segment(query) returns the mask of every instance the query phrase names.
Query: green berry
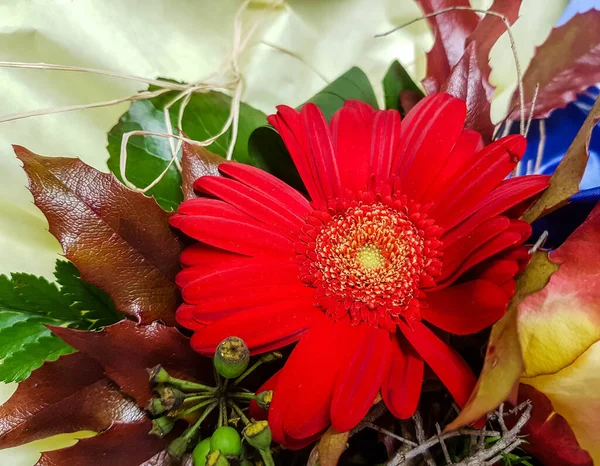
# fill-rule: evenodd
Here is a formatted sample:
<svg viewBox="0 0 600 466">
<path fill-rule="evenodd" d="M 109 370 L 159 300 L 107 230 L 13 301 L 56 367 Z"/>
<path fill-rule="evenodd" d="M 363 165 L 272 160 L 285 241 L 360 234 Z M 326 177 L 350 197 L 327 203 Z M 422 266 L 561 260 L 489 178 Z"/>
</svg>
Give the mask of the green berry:
<svg viewBox="0 0 600 466">
<path fill-rule="evenodd" d="M 211 438 L 210 437 L 203 440 L 197 444 L 192 453 L 193 461 L 194 466 L 205 466 L 206 464 L 207 458 L 206 458 L 210 451 Z"/>
<path fill-rule="evenodd" d="M 247 346 L 241 338 L 232 336 L 227 338 L 220 343 L 217 348 L 213 360 L 214 366 L 218 373 L 225 378 L 237 378 L 248 368 L 250 354 Z"/>
<path fill-rule="evenodd" d="M 223 455 L 227 457 L 231 457 L 240 456 L 242 449 L 241 438 L 239 433 L 233 428 L 229 426 L 223 426 L 216 429 L 211 438 L 210 447 L 211 452 L 213 451 L 220 450 Z"/>
</svg>

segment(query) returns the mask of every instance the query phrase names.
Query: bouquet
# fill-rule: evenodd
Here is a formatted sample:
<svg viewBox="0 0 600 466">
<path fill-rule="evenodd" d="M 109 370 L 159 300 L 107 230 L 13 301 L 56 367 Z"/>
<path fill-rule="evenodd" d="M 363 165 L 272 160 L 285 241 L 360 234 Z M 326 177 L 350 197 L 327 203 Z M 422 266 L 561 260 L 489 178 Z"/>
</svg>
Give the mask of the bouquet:
<svg viewBox="0 0 600 466">
<path fill-rule="evenodd" d="M 519 15 L 521 0 L 495 1 L 489 9 L 478 9 L 461 0 L 417 0 L 423 14 L 414 20 L 427 22 L 434 35 L 425 79 L 416 83 L 400 61 L 393 61 L 382 81 L 384 106 L 363 70 L 354 66 L 295 109 L 283 101 L 270 116 L 243 102 L 244 82 L 237 59 L 244 46 L 239 21 L 250 2 L 243 3 L 234 22 L 234 47 L 222 76 L 198 83 L 146 78 L 149 88 L 127 99 L 131 106 L 108 133 L 109 173 L 100 172 L 76 158 L 47 157 L 15 144 L 14 152 L 27 176 L 33 200 L 44 215 L 65 256 L 55 264 L 54 281 L 22 272 L 0 277 L 0 381 L 20 383 L 14 394 L 0 407 L 0 448 L 9 448 L 62 433 L 94 432 L 70 447 L 42 453 L 37 465 L 312 465 L 510 465 L 581 466 L 600 461 L 598 356 L 600 333 L 600 211 L 597 206 L 600 168 L 592 137 L 600 112 L 596 83 L 600 81 L 598 9 L 566 14 L 522 70 L 511 27 Z M 494 92 L 488 59 L 496 42 L 507 40 L 518 83 L 501 122 L 493 124 L 490 114 Z M 390 36 L 408 24 L 375 36 Z"/>
</svg>

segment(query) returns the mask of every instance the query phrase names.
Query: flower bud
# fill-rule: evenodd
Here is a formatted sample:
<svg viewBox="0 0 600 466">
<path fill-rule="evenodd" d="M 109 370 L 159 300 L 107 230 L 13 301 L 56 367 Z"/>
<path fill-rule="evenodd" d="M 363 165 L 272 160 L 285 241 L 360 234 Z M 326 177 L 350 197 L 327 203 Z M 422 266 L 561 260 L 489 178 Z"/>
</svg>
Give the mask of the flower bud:
<svg viewBox="0 0 600 466">
<path fill-rule="evenodd" d="M 259 407 L 265 410 L 269 410 L 273 395 L 273 391 L 272 390 L 268 390 L 258 393 L 255 398 L 255 399 Z"/>
<path fill-rule="evenodd" d="M 206 466 L 207 458 L 210 451 L 210 445 L 211 437 L 205 439 L 198 443 L 194 449 L 192 454 L 193 462 L 194 466 Z"/>
<path fill-rule="evenodd" d="M 181 458 L 185 453 L 188 447 L 189 443 L 189 439 L 183 436 L 177 438 L 170 443 L 168 447 L 168 453 L 175 458 Z"/>
<path fill-rule="evenodd" d="M 211 451 L 219 450 L 224 455 L 227 457 L 236 457 L 240 455 L 242 451 L 241 437 L 235 429 L 229 426 L 222 426 L 215 430 L 211 438 Z"/>
<path fill-rule="evenodd" d="M 219 344 L 216 350 L 213 360 L 214 366 L 219 374 L 226 378 L 237 378 L 247 369 L 249 362 L 249 350 L 244 341 L 238 337 L 228 337 Z"/>
<path fill-rule="evenodd" d="M 150 382 L 155 384 L 168 382 L 170 379 L 170 377 L 166 370 L 159 365 L 149 369 Z"/>
<path fill-rule="evenodd" d="M 281 352 L 277 351 L 274 351 L 269 353 L 262 355 L 260 359 L 262 363 L 269 363 L 283 358 L 283 356 Z"/>
<path fill-rule="evenodd" d="M 160 396 L 160 400 L 163 406 L 166 410 L 170 410 L 176 408 L 182 404 L 185 399 L 184 393 L 177 389 L 173 387 L 161 385 L 162 386 L 157 387 L 156 391 Z"/>
<path fill-rule="evenodd" d="M 272 436 L 270 428 L 267 421 L 256 421 L 249 424 L 244 428 L 243 433 L 244 437 L 249 444 L 258 450 L 264 450 L 269 449 L 272 441 Z"/>
<path fill-rule="evenodd" d="M 230 464 L 226 457 L 218 449 L 208 454 L 206 458 L 206 466 L 229 466 Z"/>
<path fill-rule="evenodd" d="M 175 420 L 164 416 L 159 418 L 152 420 L 152 428 L 149 434 L 157 436 L 161 438 L 165 436 L 170 433 L 173 428 L 175 424 Z"/>
<path fill-rule="evenodd" d="M 168 410 L 168 408 L 164 406 L 160 398 L 152 398 L 147 408 L 148 411 L 154 416 L 155 416 L 159 415 Z"/>
</svg>

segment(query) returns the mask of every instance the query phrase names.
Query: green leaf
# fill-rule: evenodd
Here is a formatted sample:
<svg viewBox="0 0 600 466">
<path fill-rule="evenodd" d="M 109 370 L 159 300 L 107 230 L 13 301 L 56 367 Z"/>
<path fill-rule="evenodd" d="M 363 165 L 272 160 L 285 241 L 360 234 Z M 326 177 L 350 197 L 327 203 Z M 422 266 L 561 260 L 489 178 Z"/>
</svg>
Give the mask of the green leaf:
<svg viewBox="0 0 600 466">
<path fill-rule="evenodd" d="M 117 311 L 114 303 L 108 295 L 93 285 L 81 280 L 79 271 L 72 262 L 64 261 L 57 261 L 55 271 L 55 275 L 59 284 L 61 285 L 61 292 L 68 300 L 70 304 L 70 309 L 76 311 L 79 319 L 84 317 L 89 323 L 89 329 L 103 327 L 109 325 L 121 320 L 122 316 Z M 83 325 L 76 328 L 83 328 L 86 326 Z"/>
<path fill-rule="evenodd" d="M 372 87 L 365 73 L 359 67 L 353 67 L 327 86 L 308 101 L 314 103 L 320 108 L 327 120 L 330 120 L 334 113 L 341 108 L 346 100 L 358 100 L 367 103 L 377 110 L 378 106 L 376 97 Z"/>
<path fill-rule="evenodd" d="M 80 279 L 78 270 L 73 264 L 63 261 L 57 261 L 55 275 L 59 285 L 51 283 L 44 278 L 22 273 L 13 273 L 10 277 L 0 275 L 0 360 L 0 382 L 22 381 L 26 378 L 45 361 L 54 361 L 61 355 L 74 352 L 74 349 L 52 334 L 44 325 L 67 326 L 82 329 L 93 329 L 116 322 L 120 319 L 110 298 L 98 289 Z"/>
<path fill-rule="evenodd" d="M 249 152 L 254 159 L 259 160 L 261 164 L 266 170 L 298 190 L 303 192 L 305 189 L 302 180 L 280 135 L 271 126 L 262 126 L 254 131 L 251 135 L 248 144 Z"/>
<path fill-rule="evenodd" d="M 400 103 L 400 96 L 403 91 L 409 91 L 415 93 L 422 98 L 424 96 L 422 92 L 409 75 L 401 64 L 396 60 L 391 65 L 385 75 L 383 81 L 383 85 L 385 105 L 386 109 L 396 109 L 404 116 L 405 112 Z"/>
<path fill-rule="evenodd" d="M 120 170 L 120 151 L 123 134 L 130 131 L 142 130 L 160 133 L 168 133 L 165 121 L 164 109 L 179 93 L 172 91 L 152 99 L 133 102 L 128 110 L 108 133 L 109 169 L 122 181 Z M 200 141 L 205 140 L 219 133 L 228 119 L 231 105 L 231 97 L 218 92 L 194 93 L 185 109 L 182 125 L 183 133 L 189 138 Z M 157 178 L 171 160 L 171 143 L 168 138 L 149 136 L 132 136 L 129 140 L 127 148 L 127 178 L 138 187 L 144 188 Z M 248 141 L 252 131 L 266 123 L 266 114 L 246 104 L 241 103 L 240 110 L 238 131 L 232 159 L 264 168 L 248 151 Z M 181 190 L 181 176 L 177 168 L 173 164 L 162 180 L 146 194 L 153 196 L 162 207 L 168 210 L 176 208 L 183 198 Z M 231 128 L 207 148 L 217 155 L 226 156 L 231 136 Z M 181 100 L 170 108 L 172 127 L 176 129 Z M 177 156 L 181 159 L 181 150 Z M 177 140 L 172 141 L 177 146 Z"/>
</svg>

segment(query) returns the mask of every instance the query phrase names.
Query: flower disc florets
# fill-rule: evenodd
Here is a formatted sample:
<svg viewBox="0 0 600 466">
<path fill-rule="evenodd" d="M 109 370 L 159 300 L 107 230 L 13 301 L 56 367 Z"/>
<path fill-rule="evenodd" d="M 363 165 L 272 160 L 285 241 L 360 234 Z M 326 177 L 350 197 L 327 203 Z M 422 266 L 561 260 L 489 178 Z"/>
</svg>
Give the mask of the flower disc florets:
<svg viewBox="0 0 600 466">
<path fill-rule="evenodd" d="M 420 205 L 408 201 L 403 197 L 384 197 L 365 193 L 358 200 L 344 201 L 337 200 L 330 202 L 327 209 L 315 210 L 308 222 L 304 239 L 298 251 L 302 262 L 301 280 L 317 288 L 317 304 L 332 317 L 338 319 L 349 313 L 354 323 L 363 322 L 384 327 L 394 327 L 393 319 L 400 315 L 410 319 L 418 317 L 419 287 L 432 285 L 440 267 L 437 236 L 439 228 L 429 219 Z"/>
</svg>

